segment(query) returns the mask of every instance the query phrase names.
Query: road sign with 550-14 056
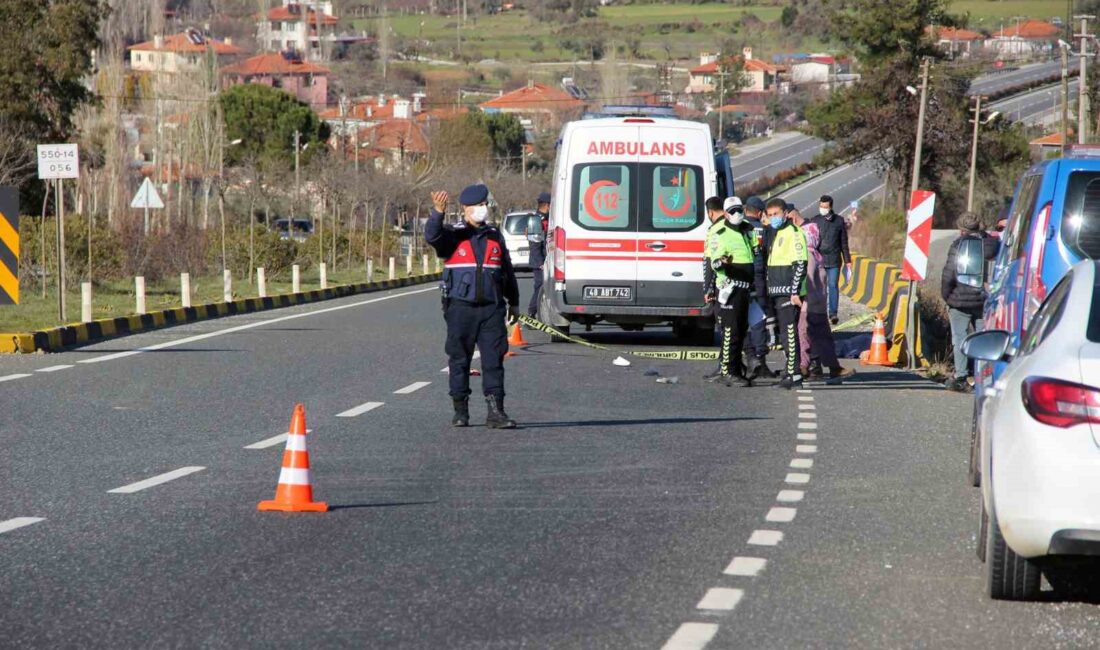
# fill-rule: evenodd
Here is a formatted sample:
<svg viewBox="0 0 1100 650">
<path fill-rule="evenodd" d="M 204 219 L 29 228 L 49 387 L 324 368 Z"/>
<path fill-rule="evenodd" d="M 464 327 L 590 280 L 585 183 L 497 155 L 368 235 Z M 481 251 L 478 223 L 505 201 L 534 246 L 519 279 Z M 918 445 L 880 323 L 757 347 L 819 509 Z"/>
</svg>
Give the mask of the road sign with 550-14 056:
<svg viewBox="0 0 1100 650">
<path fill-rule="evenodd" d="M 77 144 L 41 144 L 37 146 L 38 179 L 75 179 L 79 177 L 79 153 Z"/>
</svg>

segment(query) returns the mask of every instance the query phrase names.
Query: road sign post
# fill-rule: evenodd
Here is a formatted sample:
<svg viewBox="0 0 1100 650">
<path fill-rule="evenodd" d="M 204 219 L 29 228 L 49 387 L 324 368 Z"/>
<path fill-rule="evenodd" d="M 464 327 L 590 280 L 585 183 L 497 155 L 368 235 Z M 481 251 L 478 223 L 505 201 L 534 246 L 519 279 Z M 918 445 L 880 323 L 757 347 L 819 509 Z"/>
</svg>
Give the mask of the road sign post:
<svg viewBox="0 0 1100 650">
<path fill-rule="evenodd" d="M 148 235 L 150 228 L 150 224 L 149 209 L 164 209 L 164 204 L 156 189 L 150 178 L 146 177 L 134 196 L 131 202 L 131 208 L 140 209 L 144 209 L 144 234 Z"/>
<path fill-rule="evenodd" d="M 924 280 L 927 274 L 928 257 L 936 195 L 933 191 L 917 190 L 912 192 L 910 206 L 908 213 L 907 237 L 901 278 L 909 281 L 908 298 L 908 316 L 906 326 L 906 340 L 909 368 L 916 368 L 916 340 L 918 311 L 917 306 L 916 283 Z"/>
<path fill-rule="evenodd" d="M 56 196 L 55 200 L 57 220 L 56 240 L 58 252 L 58 301 L 59 319 L 63 324 L 66 320 L 65 292 L 66 286 L 65 270 L 64 211 L 63 179 L 77 179 L 79 175 L 79 150 L 77 144 L 39 144 L 37 148 L 38 178 L 42 180 L 56 180 Z"/>
</svg>

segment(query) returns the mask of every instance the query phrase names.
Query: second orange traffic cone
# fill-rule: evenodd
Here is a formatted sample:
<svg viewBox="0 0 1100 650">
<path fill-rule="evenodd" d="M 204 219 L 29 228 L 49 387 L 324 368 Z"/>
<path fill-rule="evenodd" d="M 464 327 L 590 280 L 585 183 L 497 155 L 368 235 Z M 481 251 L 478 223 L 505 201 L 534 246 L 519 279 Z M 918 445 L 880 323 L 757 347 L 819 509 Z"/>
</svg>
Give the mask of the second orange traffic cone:
<svg viewBox="0 0 1100 650">
<path fill-rule="evenodd" d="M 864 365 L 891 366 L 892 364 L 889 359 L 885 334 L 885 327 L 881 315 L 877 315 L 873 329 L 871 346 L 866 360 L 863 361 Z"/>
<path fill-rule="evenodd" d="M 329 509 L 325 502 L 314 502 L 313 498 L 309 467 L 309 458 L 306 440 L 307 433 L 304 406 L 299 403 L 295 407 L 290 425 L 278 483 L 274 499 L 260 502 L 257 507 L 261 511 L 305 512 L 324 512 Z"/>
<path fill-rule="evenodd" d="M 528 345 L 528 342 L 523 337 L 521 325 L 517 322 L 513 328 L 512 333 L 508 340 L 509 346 L 524 347 Z"/>
</svg>

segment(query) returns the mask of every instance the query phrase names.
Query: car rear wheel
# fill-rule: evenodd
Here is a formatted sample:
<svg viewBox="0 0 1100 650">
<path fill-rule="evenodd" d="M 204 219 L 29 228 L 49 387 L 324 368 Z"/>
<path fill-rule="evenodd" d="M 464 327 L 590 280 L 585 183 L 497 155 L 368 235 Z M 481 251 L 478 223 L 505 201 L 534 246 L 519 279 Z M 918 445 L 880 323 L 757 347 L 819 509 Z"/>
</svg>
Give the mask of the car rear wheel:
<svg viewBox="0 0 1100 650">
<path fill-rule="evenodd" d="M 986 564 L 987 592 L 992 599 L 1001 600 L 1035 600 L 1040 596 L 1041 571 L 1035 562 L 1019 556 L 1006 543 L 1000 531 L 995 512 L 988 515 L 986 550 L 987 560 Z"/>
</svg>

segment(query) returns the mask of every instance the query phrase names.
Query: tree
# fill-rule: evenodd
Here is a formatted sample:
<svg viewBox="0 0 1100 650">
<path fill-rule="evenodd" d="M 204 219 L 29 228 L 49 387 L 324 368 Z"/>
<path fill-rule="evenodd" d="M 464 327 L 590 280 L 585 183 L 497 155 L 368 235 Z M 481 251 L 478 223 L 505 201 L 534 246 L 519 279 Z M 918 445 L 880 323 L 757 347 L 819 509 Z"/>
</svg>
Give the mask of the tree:
<svg viewBox="0 0 1100 650">
<path fill-rule="evenodd" d="M 791 28 L 799 16 L 798 8 L 792 5 L 788 5 L 783 8 L 780 19 L 781 25 L 785 28 Z"/>
<path fill-rule="evenodd" d="M 294 162 L 294 131 L 300 131 L 300 144 L 305 148 L 302 154 L 304 166 L 329 137 L 329 128 L 309 107 L 284 91 L 259 84 L 243 84 L 229 89 L 221 94 L 221 105 L 225 120 L 227 141 L 242 140 L 239 144 L 228 149 L 226 153 L 227 162 L 232 165 L 238 164 L 243 160 L 254 158 L 269 163 L 277 163 L 288 169 Z"/>
<path fill-rule="evenodd" d="M 925 32 L 930 25 L 955 25 L 960 21 L 947 13 L 947 0 L 894 0 L 888 3 L 877 0 L 853 0 L 834 12 L 832 18 L 835 33 L 848 45 L 859 51 L 861 59 L 868 68 L 901 58 L 911 70 L 916 69 L 923 57 L 940 57 L 941 53 Z"/>
</svg>

